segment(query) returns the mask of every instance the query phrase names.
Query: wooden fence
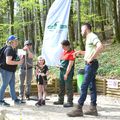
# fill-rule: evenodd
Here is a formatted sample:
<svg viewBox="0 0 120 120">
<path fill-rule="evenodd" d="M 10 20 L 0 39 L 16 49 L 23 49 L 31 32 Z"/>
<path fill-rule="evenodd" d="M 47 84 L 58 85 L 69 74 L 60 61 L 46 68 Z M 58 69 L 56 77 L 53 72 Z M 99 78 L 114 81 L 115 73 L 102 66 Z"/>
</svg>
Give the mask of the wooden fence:
<svg viewBox="0 0 120 120">
<path fill-rule="evenodd" d="M 104 79 L 98 78 L 96 80 L 97 93 L 103 95 L 111 96 L 120 97 L 120 80 L 116 80 L 106 79 L 108 80 Z M 47 93 L 50 94 L 57 94 L 59 90 L 59 80 L 55 78 L 56 79 L 51 80 L 53 81 L 48 82 L 47 89 Z M 37 87 L 36 83 L 32 83 L 31 88 L 31 95 L 37 95 Z M 73 81 L 73 89 L 75 94 L 79 94 L 77 88 L 77 81 L 75 78 Z M 4 95 L 9 96 L 9 92 L 5 92 L 7 93 Z M 18 95 L 18 92 L 17 93 Z"/>
<path fill-rule="evenodd" d="M 120 97 L 120 80 L 114 79 L 107 79 L 106 82 L 106 91 L 105 89 L 106 93 L 105 94 L 109 96 L 111 96 Z"/>
</svg>

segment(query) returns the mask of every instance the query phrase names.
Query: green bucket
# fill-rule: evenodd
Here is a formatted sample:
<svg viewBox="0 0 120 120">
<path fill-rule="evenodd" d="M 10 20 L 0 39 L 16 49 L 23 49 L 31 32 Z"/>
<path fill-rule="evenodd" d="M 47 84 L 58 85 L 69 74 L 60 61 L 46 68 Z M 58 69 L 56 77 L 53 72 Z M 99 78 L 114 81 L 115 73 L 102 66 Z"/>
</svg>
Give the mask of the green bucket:
<svg viewBox="0 0 120 120">
<path fill-rule="evenodd" d="M 84 69 L 80 69 L 79 71 L 78 69 L 77 82 L 77 92 L 80 93 L 82 82 L 83 84 L 84 76 Z"/>
</svg>

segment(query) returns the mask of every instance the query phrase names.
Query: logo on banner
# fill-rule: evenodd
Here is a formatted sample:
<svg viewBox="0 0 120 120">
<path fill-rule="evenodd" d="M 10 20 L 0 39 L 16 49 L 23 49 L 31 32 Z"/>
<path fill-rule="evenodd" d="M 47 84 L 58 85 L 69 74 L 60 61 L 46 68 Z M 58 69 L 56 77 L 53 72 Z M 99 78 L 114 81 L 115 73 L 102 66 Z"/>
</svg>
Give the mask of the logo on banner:
<svg viewBox="0 0 120 120">
<path fill-rule="evenodd" d="M 51 32 L 52 31 L 59 27 L 60 31 L 61 30 L 67 29 L 67 25 L 61 24 L 59 23 L 61 22 L 55 22 L 54 24 L 48 25 L 47 29 L 48 28 Z"/>
</svg>

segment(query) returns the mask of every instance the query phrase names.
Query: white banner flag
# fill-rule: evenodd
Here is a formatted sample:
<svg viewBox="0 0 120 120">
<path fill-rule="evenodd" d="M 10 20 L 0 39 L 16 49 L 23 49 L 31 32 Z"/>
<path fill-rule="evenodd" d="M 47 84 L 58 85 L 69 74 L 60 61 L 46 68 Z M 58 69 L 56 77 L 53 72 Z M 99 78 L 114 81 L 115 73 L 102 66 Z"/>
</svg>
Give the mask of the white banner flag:
<svg viewBox="0 0 120 120">
<path fill-rule="evenodd" d="M 55 0 L 55 2 L 54 2 L 49 10 L 47 17 L 45 28 L 43 43 L 42 51 L 42 55 L 45 59 L 46 60 L 46 64 L 49 66 L 54 66 L 58 65 L 60 60 L 60 56 L 62 52 L 61 43 L 62 41 L 67 39 L 68 27 L 69 16 L 70 12 L 71 0 Z"/>
</svg>

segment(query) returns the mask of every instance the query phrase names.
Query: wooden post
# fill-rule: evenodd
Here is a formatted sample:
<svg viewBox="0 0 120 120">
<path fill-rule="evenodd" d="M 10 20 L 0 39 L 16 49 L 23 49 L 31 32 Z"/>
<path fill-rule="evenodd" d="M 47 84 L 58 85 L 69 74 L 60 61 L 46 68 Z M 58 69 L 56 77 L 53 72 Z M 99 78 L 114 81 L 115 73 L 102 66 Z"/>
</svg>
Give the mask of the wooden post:
<svg viewBox="0 0 120 120">
<path fill-rule="evenodd" d="M 106 95 L 106 79 L 104 79 L 103 82 L 103 95 Z"/>
</svg>

